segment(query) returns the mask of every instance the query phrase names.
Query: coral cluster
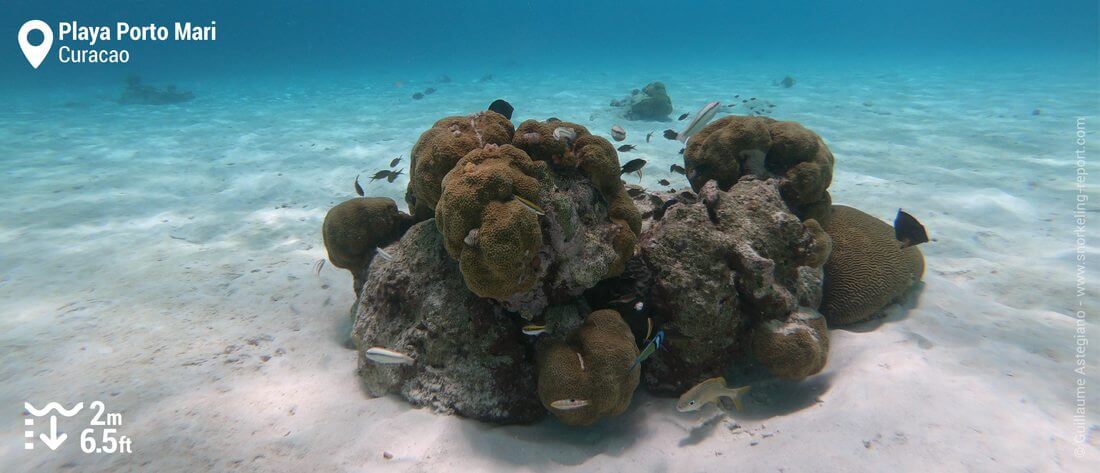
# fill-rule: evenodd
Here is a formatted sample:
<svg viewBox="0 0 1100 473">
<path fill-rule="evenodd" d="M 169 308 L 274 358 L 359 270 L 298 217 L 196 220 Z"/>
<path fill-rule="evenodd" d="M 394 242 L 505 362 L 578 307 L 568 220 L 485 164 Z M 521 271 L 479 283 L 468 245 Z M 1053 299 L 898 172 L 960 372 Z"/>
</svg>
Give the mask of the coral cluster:
<svg viewBox="0 0 1100 473">
<path fill-rule="evenodd" d="M 812 218 L 827 226 L 831 201 L 827 190 L 832 178 L 834 157 L 821 138 L 811 131 L 794 122 L 777 121 L 768 117 L 750 116 L 727 116 L 710 124 L 688 140 L 684 155 L 685 168 L 692 188 L 698 191 L 707 181 L 716 180 L 721 190 L 730 189 L 742 176 L 753 175 L 763 178 L 775 177 L 778 181 L 783 198 L 794 213 L 803 219 Z"/>
<path fill-rule="evenodd" d="M 676 395 L 737 365 L 761 366 L 777 377 L 799 379 L 822 371 L 828 358 L 828 324 L 862 320 L 895 298 L 921 276 L 920 251 L 900 248 L 883 222 L 838 205 L 831 220 L 828 188 L 834 159 L 818 136 L 794 123 L 747 117 L 724 117 L 690 139 L 684 158 L 694 190 L 655 192 L 622 184 L 617 149 L 579 124 L 554 119 L 524 121 L 516 129 L 504 115 L 490 111 L 443 119 L 424 132 L 414 148 L 407 199 L 413 216 L 400 213 L 391 199 L 353 199 L 331 209 L 322 229 L 332 264 L 353 271 L 358 298 L 352 335 L 359 351 L 359 372 L 370 395 L 399 394 L 413 404 L 496 423 L 532 422 L 548 412 L 569 425 L 588 425 L 626 410 L 639 383 L 656 393 Z M 663 345 L 638 364 L 639 352 L 659 330 Z M 387 245 L 388 259 L 373 259 L 378 247 Z M 643 94 L 659 96 L 656 84 Z"/>
<path fill-rule="evenodd" d="M 668 121 L 673 110 L 672 104 L 665 85 L 661 82 L 652 82 L 640 90 L 635 89 L 630 96 L 624 99 L 612 101 L 612 106 L 624 107 L 623 117 L 629 120 Z"/>
<path fill-rule="evenodd" d="M 827 230 L 834 240 L 834 252 L 825 267 L 826 277 L 821 311 L 830 325 L 845 325 L 864 321 L 873 317 L 889 304 L 904 295 L 923 275 L 924 261 L 921 251 L 914 245 L 903 249 L 894 236 L 894 229 L 888 224 L 872 216 L 851 207 L 835 205 L 832 211 L 833 216 Z"/>
</svg>

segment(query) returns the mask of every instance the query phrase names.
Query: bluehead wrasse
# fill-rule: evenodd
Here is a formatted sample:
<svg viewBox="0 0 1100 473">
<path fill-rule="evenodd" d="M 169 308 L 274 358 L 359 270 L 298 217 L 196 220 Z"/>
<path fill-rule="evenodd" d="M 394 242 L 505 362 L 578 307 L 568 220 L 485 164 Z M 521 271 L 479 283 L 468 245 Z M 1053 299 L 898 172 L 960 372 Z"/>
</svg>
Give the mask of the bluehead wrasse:
<svg viewBox="0 0 1100 473">
<path fill-rule="evenodd" d="M 388 261 L 392 261 L 393 260 L 393 256 L 392 255 L 381 248 L 376 248 L 376 252 L 378 256 L 381 256 L 384 260 Z"/>
<path fill-rule="evenodd" d="M 522 327 L 522 332 L 526 335 L 533 336 L 537 336 L 542 334 L 546 332 L 546 325 L 540 325 L 530 324 Z"/>
<path fill-rule="evenodd" d="M 514 198 L 522 204 L 529 210 L 537 215 L 542 216 L 546 214 L 543 209 L 534 203 L 517 195 L 513 195 Z"/>
<path fill-rule="evenodd" d="M 415 363 L 414 359 L 402 353 L 379 347 L 372 347 L 366 351 L 365 356 L 368 359 L 374 362 L 382 364 L 402 364 L 411 365 Z"/>
<path fill-rule="evenodd" d="M 664 332 L 662 330 L 657 332 L 654 336 L 646 345 L 629 369 L 631 370 L 654 353 L 661 345 L 664 338 Z"/>
<path fill-rule="evenodd" d="M 704 128 L 711 119 L 717 114 L 720 103 L 716 101 L 707 103 L 699 110 L 686 128 L 676 136 L 676 140 L 686 143 L 689 138 Z"/>
<path fill-rule="evenodd" d="M 555 409 L 562 410 L 572 410 L 584 407 L 588 405 L 588 401 L 580 399 L 563 399 L 561 400 L 556 400 L 550 403 L 550 406 Z"/>
<path fill-rule="evenodd" d="M 714 377 L 701 382 L 683 394 L 678 400 L 677 407 L 678 412 L 686 412 L 698 410 L 708 403 L 714 403 L 721 408 L 720 398 L 725 397 L 730 399 L 738 412 L 743 409 L 741 397 L 750 391 L 750 386 L 746 386 L 732 389 L 727 386 L 723 377 Z"/>
</svg>

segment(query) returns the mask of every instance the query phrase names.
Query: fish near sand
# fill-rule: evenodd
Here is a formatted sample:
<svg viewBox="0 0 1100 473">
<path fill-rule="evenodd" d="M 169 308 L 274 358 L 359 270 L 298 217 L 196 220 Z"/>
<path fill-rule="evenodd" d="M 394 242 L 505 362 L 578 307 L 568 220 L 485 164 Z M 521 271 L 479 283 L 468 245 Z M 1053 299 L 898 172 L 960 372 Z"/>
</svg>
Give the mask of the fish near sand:
<svg viewBox="0 0 1100 473">
<path fill-rule="evenodd" d="M 701 108 L 699 110 L 685 129 L 677 135 L 676 139 L 685 143 L 693 135 L 703 129 L 710 120 L 714 118 L 720 106 L 720 102 L 715 101 L 708 103 Z"/>
<path fill-rule="evenodd" d="M 672 164 L 670 167 L 670 172 L 677 173 L 682 175 L 686 175 L 686 169 L 681 166 L 676 164 Z"/>
<path fill-rule="evenodd" d="M 399 176 L 403 174 L 403 167 L 401 170 L 395 171 L 391 171 L 388 177 L 387 178 L 387 182 L 392 183 Z"/>
<path fill-rule="evenodd" d="M 622 141 L 626 139 L 626 131 L 620 125 L 616 125 L 611 127 L 611 135 L 614 141 Z"/>
<path fill-rule="evenodd" d="M 412 98 L 415 100 L 419 100 L 423 98 L 424 98 L 424 94 L 419 92 L 412 94 Z"/>
<path fill-rule="evenodd" d="M 437 89 L 430 87 L 426 89 L 423 92 L 424 95 L 430 95 L 434 93 Z"/>
<path fill-rule="evenodd" d="M 416 364 L 414 359 L 402 353 L 380 347 L 372 347 L 366 351 L 365 356 L 368 360 L 381 364 L 392 364 L 409 365 Z"/>
<path fill-rule="evenodd" d="M 359 196 L 363 196 L 366 194 L 365 193 L 363 189 L 358 180 L 359 175 L 357 173 L 357 175 L 354 182 L 354 187 L 356 192 Z"/>
<path fill-rule="evenodd" d="M 641 171 L 648 162 L 643 159 L 639 158 L 629 161 L 621 167 L 621 174 L 625 174 L 637 172 L 641 178 Z"/>
<path fill-rule="evenodd" d="M 670 129 L 666 129 L 663 133 L 663 137 L 669 140 L 676 140 L 679 133 L 674 130 Z"/>
<path fill-rule="evenodd" d="M 545 215 L 545 213 L 541 207 L 531 201 L 517 195 L 512 196 L 525 207 L 525 208 L 539 216 Z"/>
<path fill-rule="evenodd" d="M 388 178 L 392 171 L 388 170 L 379 170 L 370 178 L 370 182 L 380 179 L 384 179 Z"/>
<path fill-rule="evenodd" d="M 393 159 L 389 164 L 390 168 L 396 167 L 401 161 L 403 157 L 404 156 L 400 156 L 398 157 Z"/>
<path fill-rule="evenodd" d="M 720 398 L 729 398 L 737 411 L 742 411 L 741 397 L 749 392 L 750 387 L 746 386 L 732 389 L 727 386 L 723 377 L 714 377 L 701 382 L 681 395 L 677 403 L 677 411 L 682 412 L 689 412 L 698 410 L 708 403 L 713 403 L 725 412 L 726 409 L 720 404 Z"/>
<path fill-rule="evenodd" d="M 620 146 L 616 149 L 620 152 L 627 152 L 632 151 L 636 149 L 636 145 L 631 145 L 627 144 L 625 145 Z"/>
<path fill-rule="evenodd" d="M 667 180 L 665 179 L 661 179 L 657 182 L 661 185 L 664 186 L 669 186 L 670 184 L 671 183 Z"/>
<path fill-rule="evenodd" d="M 488 108 L 488 110 L 498 113 L 502 115 L 506 118 L 510 120 L 514 111 L 514 107 L 509 103 L 502 99 L 498 99 L 493 101 Z"/>
<path fill-rule="evenodd" d="M 899 209 L 894 222 L 895 237 L 902 245 L 903 249 L 911 246 L 915 246 L 929 241 L 925 228 L 916 218 L 901 209 Z"/>
<path fill-rule="evenodd" d="M 659 330 L 649 341 L 628 370 L 631 370 L 654 353 L 661 345 L 664 339 L 664 334 L 663 330 Z"/>
<path fill-rule="evenodd" d="M 563 399 L 561 400 L 556 400 L 550 403 L 550 406 L 555 409 L 562 410 L 571 410 L 578 409 L 584 407 L 588 405 L 588 400 L 568 399 Z"/>
<path fill-rule="evenodd" d="M 646 142 L 649 143 L 654 132 L 650 131 L 646 136 Z"/>
<path fill-rule="evenodd" d="M 680 115 L 678 119 L 678 121 L 681 121 L 687 118 L 690 115 L 687 113 L 683 113 L 685 114 Z"/>
</svg>

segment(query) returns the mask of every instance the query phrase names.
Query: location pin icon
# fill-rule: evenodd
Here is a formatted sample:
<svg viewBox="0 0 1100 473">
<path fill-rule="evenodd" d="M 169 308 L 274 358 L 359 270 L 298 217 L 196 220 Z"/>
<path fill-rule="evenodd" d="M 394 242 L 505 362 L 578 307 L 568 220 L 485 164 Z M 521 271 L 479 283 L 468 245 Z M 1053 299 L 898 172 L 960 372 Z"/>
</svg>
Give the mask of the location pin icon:
<svg viewBox="0 0 1100 473">
<path fill-rule="evenodd" d="M 37 69 L 48 54 L 52 46 L 53 38 L 53 33 L 48 24 L 40 20 L 30 20 L 23 24 L 19 31 L 18 38 L 19 44 L 26 58 L 33 68 Z M 42 43 L 36 46 L 31 44 L 28 38 L 30 32 L 35 30 L 39 31 L 43 34 L 43 39 Z"/>
</svg>

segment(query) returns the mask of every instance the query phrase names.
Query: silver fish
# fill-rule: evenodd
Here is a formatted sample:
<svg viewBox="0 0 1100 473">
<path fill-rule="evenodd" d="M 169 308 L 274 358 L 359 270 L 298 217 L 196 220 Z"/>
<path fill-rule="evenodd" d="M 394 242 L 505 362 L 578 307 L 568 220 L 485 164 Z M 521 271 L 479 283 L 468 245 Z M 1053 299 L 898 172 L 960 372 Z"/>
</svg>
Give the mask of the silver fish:
<svg viewBox="0 0 1100 473">
<path fill-rule="evenodd" d="M 572 410 L 581 408 L 586 406 L 589 404 L 587 400 L 579 399 L 562 399 L 560 400 L 556 400 L 550 403 L 552 408 L 560 410 Z"/>
<path fill-rule="evenodd" d="M 729 398 L 737 411 L 742 411 L 741 397 L 749 393 L 750 387 L 728 388 L 723 377 L 714 377 L 701 382 L 683 394 L 679 399 L 676 407 L 679 412 L 685 412 L 696 411 L 702 408 L 705 404 L 714 403 L 720 407 L 720 398 Z"/>
<path fill-rule="evenodd" d="M 537 336 L 542 334 L 546 332 L 546 325 L 528 324 L 530 325 L 526 325 L 522 328 L 522 332 L 526 335 L 533 336 Z"/>
<path fill-rule="evenodd" d="M 567 127 L 557 127 L 553 132 L 553 136 L 556 140 L 560 141 L 564 141 L 567 143 L 572 143 L 576 138 L 576 132 L 574 129 Z"/>
<path fill-rule="evenodd" d="M 383 259 L 387 261 L 391 261 L 393 260 L 393 256 L 382 248 L 376 248 L 376 252 L 378 256 L 382 257 Z"/>
<path fill-rule="evenodd" d="M 368 359 L 376 363 L 383 364 L 398 364 L 411 365 L 415 363 L 414 359 L 402 353 L 379 347 L 372 347 L 366 351 L 365 356 Z"/>
<path fill-rule="evenodd" d="M 677 140 L 685 143 L 693 135 L 697 133 L 706 126 L 709 121 L 713 119 L 717 112 L 721 102 L 714 101 L 707 104 L 700 108 L 686 128 L 677 135 Z"/>
<path fill-rule="evenodd" d="M 621 141 L 625 140 L 627 135 L 625 129 L 618 125 L 616 125 L 611 128 L 611 135 L 614 141 Z"/>
</svg>

